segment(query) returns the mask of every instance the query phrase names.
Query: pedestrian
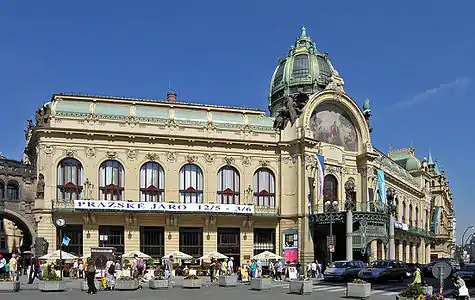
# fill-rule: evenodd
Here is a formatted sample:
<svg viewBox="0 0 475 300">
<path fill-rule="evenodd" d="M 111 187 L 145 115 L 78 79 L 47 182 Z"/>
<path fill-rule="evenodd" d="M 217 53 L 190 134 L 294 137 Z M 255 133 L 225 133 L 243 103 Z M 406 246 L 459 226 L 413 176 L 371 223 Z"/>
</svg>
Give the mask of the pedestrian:
<svg viewBox="0 0 475 300">
<path fill-rule="evenodd" d="M 276 280 L 281 281 L 282 281 L 282 276 L 283 266 L 281 261 L 277 261 L 275 265 L 276 275 Z"/>
<path fill-rule="evenodd" d="M 12 256 L 10 260 L 9 259 L 10 271 L 10 280 L 15 281 L 17 280 L 18 262 L 18 259 L 16 255 L 17 254 L 12 254 Z"/>
<path fill-rule="evenodd" d="M 170 255 L 168 259 L 166 259 L 165 264 L 165 269 L 166 279 L 168 279 L 169 283 L 169 284 L 173 284 L 173 263 L 174 259 L 173 255 Z"/>
<path fill-rule="evenodd" d="M 40 268 L 39 262 L 34 253 L 32 256 L 29 271 L 29 277 L 28 284 L 32 284 L 37 276 Z"/>
<path fill-rule="evenodd" d="M 416 267 L 416 269 L 414 273 L 414 278 L 412 284 L 417 286 L 421 286 L 422 283 L 421 272 L 419 264 L 417 264 Z"/>
<path fill-rule="evenodd" d="M 256 278 L 260 278 L 262 275 L 262 264 L 260 260 L 256 260 Z"/>
<path fill-rule="evenodd" d="M 209 265 L 210 281 L 213 282 L 214 280 L 214 273 L 216 265 L 216 262 L 214 258 L 211 258 L 210 267 Z"/>
<path fill-rule="evenodd" d="M 317 276 L 317 261 L 313 261 L 311 264 L 311 273 L 313 278 L 316 278 Z"/>
<path fill-rule="evenodd" d="M 6 260 L 2 255 L 1 253 L 0 256 L 0 279 L 5 279 L 6 277 L 6 264 L 7 264 Z"/>
<path fill-rule="evenodd" d="M 106 290 L 110 290 L 109 291 L 113 289 L 115 285 L 115 264 L 112 259 L 109 259 L 107 263 L 106 264 L 106 271 L 107 269 L 106 278 Z"/>
<path fill-rule="evenodd" d="M 72 277 L 75 279 L 79 278 L 78 277 L 79 268 L 79 264 L 78 261 L 74 261 L 72 269 Z"/>
<path fill-rule="evenodd" d="M 86 276 L 88 288 L 87 294 L 95 294 L 97 293 L 97 289 L 94 282 L 95 278 L 96 268 L 94 263 L 92 259 L 90 258 L 88 258 L 87 263 Z"/>
<path fill-rule="evenodd" d="M 233 275 L 234 273 L 234 259 L 235 258 L 231 257 L 228 263 L 228 270 L 229 274 Z"/>
<path fill-rule="evenodd" d="M 297 280 L 300 280 L 301 272 L 301 265 L 299 261 L 298 261 L 296 265 L 297 276 Z"/>
<path fill-rule="evenodd" d="M 257 278 L 257 265 L 255 260 L 253 260 L 255 259 L 251 260 L 250 271 L 251 269 L 251 278 Z"/>
<path fill-rule="evenodd" d="M 117 278 L 121 277 L 122 273 L 122 266 L 120 262 L 118 261 L 120 260 L 116 260 L 115 267 L 116 278 Z"/>
</svg>

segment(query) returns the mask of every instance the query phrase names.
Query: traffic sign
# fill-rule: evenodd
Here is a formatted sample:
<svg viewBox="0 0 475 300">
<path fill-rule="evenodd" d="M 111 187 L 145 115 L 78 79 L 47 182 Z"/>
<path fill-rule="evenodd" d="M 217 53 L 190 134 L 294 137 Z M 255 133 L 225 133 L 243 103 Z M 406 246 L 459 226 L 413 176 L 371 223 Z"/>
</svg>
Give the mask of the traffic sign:
<svg viewBox="0 0 475 300">
<path fill-rule="evenodd" d="M 441 279 L 443 280 L 450 276 L 452 270 L 450 265 L 447 263 L 443 262 L 439 262 L 434 265 L 432 269 L 432 273 L 435 278 Z"/>
<path fill-rule="evenodd" d="M 336 236 L 334 235 L 329 235 L 331 236 L 327 236 L 327 245 L 328 247 L 333 246 L 335 246 L 336 242 Z"/>
<path fill-rule="evenodd" d="M 329 248 L 329 252 L 334 253 L 335 251 L 335 246 L 334 245 L 330 245 Z"/>
</svg>

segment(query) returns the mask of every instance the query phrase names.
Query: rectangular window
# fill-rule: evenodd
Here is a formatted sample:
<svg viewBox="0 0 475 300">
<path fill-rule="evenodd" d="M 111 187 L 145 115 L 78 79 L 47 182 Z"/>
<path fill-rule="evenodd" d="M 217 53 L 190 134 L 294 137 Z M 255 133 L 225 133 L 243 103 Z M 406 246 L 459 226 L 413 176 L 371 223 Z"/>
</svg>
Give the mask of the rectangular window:
<svg viewBox="0 0 475 300">
<path fill-rule="evenodd" d="M 164 250 L 164 245 L 165 241 L 164 234 L 164 227 L 151 227 L 141 226 L 140 229 L 140 251 L 151 256 L 152 258 L 156 259 L 161 258 L 165 255 Z"/>
<path fill-rule="evenodd" d="M 0 230 L 3 231 L 4 229 L 4 220 L 2 219 L 0 219 Z"/>
<path fill-rule="evenodd" d="M 265 251 L 269 251 L 273 253 L 277 252 L 276 251 L 276 243 L 275 245 L 276 236 L 275 229 L 271 228 L 255 228 L 254 231 L 254 255 L 256 255 Z"/>
<path fill-rule="evenodd" d="M 99 246 L 104 247 L 112 247 L 116 248 L 116 254 L 124 254 L 124 226 L 111 226 L 103 225 L 99 227 Z"/>
<path fill-rule="evenodd" d="M 200 258 L 203 254 L 203 228 L 199 227 L 198 228 L 188 227 L 181 227 L 179 230 L 179 249 L 180 251 L 192 256 L 195 258 Z"/>
<path fill-rule="evenodd" d="M 63 241 L 63 238 L 66 237 L 70 239 L 68 245 L 62 245 L 62 250 L 80 257 L 83 255 L 83 225 L 79 224 L 68 224 L 60 231 L 58 228 L 56 236 L 57 237 L 56 244 L 57 245 L 56 249 L 60 249 L 59 248 Z"/>
<path fill-rule="evenodd" d="M 304 54 L 295 56 L 293 63 L 292 77 L 295 78 L 303 78 L 308 77 L 309 73 L 309 60 L 307 55 Z"/>
<path fill-rule="evenodd" d="M 6 249 L 7 247 L 6 242 L 6 238 L 2 238 L 4 237 L 0 238 L 0 249 Z"/>
</svg>

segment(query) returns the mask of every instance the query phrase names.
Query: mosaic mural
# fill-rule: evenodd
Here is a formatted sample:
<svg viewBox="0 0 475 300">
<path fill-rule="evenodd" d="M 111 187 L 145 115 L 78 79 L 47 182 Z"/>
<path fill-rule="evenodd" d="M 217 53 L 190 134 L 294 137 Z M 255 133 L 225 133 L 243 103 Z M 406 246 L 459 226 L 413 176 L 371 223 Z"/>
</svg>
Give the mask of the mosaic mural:
<svg viewBox="0 0 475 300">
<path fill-rule="evenodd" d="M 320 104 L 312 113 L 309 123 L 310 128 L 314 134 L 314 137 L 319 141 L 344 147 L 348 151 L 358 151 L 358 138 L 356 130 L 347 113 L 343 109 L 331 104 Z"/>
</svg>

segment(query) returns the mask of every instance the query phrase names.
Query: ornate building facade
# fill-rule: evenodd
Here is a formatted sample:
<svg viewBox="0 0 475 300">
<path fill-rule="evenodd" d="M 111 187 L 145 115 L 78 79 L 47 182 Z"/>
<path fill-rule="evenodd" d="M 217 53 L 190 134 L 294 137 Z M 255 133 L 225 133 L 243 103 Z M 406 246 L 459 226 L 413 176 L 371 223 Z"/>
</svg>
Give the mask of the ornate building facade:
<svg viewBox="0 0 475 300">
<path fill-rule="evenodd" d="M 38 235 L 58 246 L 61 239 L 53 221 L 64 218 L 67 224 L 62 232 L 72 240 L 65 250 L 85 256 L 93 246 L 113 246 L 120 252 L 140 250 L 156 258 L 177 249 L 196 257 L 215 250 L 244 262 L 255 254 L 266 250 L 284 254 L 286 262 L 315 260 L 396 258 L 407 261 L 425 263 L 435 256 L 449 256 L 452 241 L 453 211 L 451 194 L 445 175 L 429 157 L 421 162 L 414 155 L 414 149 L 393 151 L 386 155 L 372 146 L 370 124 L 371 110 L 369 100 L 361 107 L 344 91 L 344 81 L 324 53 L 319 52 L 303 28 L 301 33 L 285 58 L 281 59 L 272 77 L 269 98 L 270 118 L 265 112 L 253 109 L 184 103 L 177 101 L 175 93 L 169 92 L 167 101 L 71 94 L 55 94 L 50 101 L 36 112 L 36 124 L 28 127 L 25 160 L 36 166 L 39 193 L 35 205 Z"/>
</svg>

